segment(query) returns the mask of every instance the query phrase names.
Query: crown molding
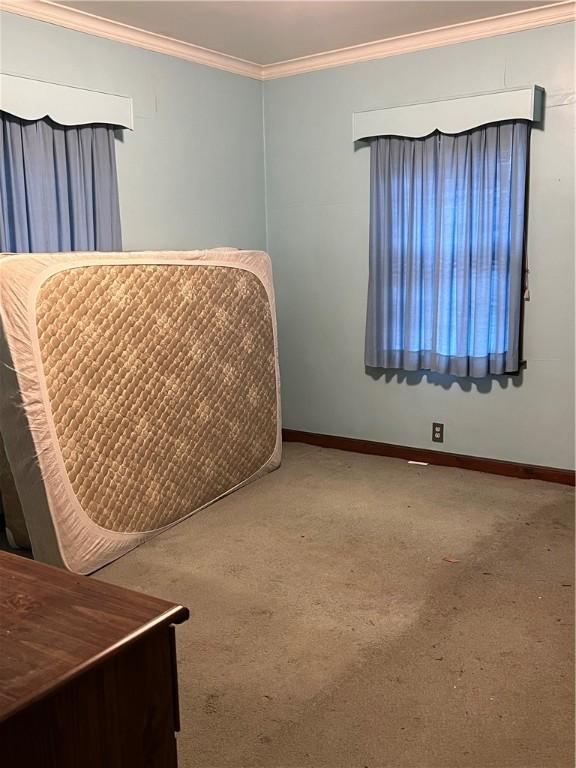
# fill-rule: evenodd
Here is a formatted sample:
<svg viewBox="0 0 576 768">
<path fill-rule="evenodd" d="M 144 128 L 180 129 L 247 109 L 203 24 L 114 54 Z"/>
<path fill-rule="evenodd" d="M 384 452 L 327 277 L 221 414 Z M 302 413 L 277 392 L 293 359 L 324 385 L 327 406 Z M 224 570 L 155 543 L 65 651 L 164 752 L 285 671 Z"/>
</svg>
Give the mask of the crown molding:
<svg viewBox="0 0 576 768">
<path fill-rule="evenodd" d="M 47 0 L 0 0 L 0 10 L 9 12 L 131 45 L 258 80 L 270 80 L 433 48 L 496 36 L 575 20 L 576 2 L 570 0 L 539 7 L 381 40 L 267 65 L 262 65 L 118 22 L 110 20 Z"/>
<path fill-rule="evenodd" d="M 358 45 L 268 65 L 262 66 L 261 79 L 265 80 L 274 79 L 399 55 L 412 52 L 506 34 L 569 21 L 574 21 L 576 5 L 572 0 L 555 4 L 457 24 Z"/>
<path fill-rule="evenodd" d="M 31 18 L 126 44 L 135 46 L 174 57 L 256 79 L 261 79 L 261 66 L 255 63 L 175 39 L 118 22 L 109 20 L 86 12 L 44 0 L 0 0 L 0 10 Z"/>
</svg>

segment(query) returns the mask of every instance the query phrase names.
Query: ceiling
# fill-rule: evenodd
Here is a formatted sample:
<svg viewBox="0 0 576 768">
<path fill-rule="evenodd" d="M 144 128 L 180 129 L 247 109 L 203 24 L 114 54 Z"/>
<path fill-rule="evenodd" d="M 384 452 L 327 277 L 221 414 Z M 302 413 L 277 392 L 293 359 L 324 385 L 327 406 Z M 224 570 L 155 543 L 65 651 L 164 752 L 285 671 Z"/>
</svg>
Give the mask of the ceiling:
<svg viewBox="0 0 576 768">
<path fill-rule="evenodd" d="M 267 65 L 342 48 L 477 20 L 553 4 L 542 0 L 481 0 L 418 1 L 414 0 L 299 1 L 289 0 L 204 0 L 200 2 L 185 0 L 75 0 L 59 3 L 94 15 L 262 65 Z"/>
</svg>

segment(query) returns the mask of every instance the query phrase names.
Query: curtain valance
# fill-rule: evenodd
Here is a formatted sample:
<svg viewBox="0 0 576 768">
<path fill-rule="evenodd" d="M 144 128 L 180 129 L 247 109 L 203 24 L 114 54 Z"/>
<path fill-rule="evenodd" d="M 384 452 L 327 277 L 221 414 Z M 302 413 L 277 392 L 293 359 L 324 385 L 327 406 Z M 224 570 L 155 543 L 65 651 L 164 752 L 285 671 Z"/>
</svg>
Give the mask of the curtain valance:
<svg viewBox="0 0 576 768">
<path fill-rule="evenodd" d="M 427 136 L 436 131 L 448 134 L 456 134 L 484 125 L 510 120 L 525 120 L 538 123 L 542 118 L 544 89 L 538 86 L 484 93 L 444 100 L 355 112 L 353 116 L 353 141 L 379 136 L 397 136 L 415 138 Z"/>
<path fill-rule="evenodd" d="M 94 124 L 107 124 L 132 129 L 133 125 L 132 99 L 128 97 L 38 80 L 12 74 L 0 73 L 0 110 L 24 120 L 37 120 L 48 117 L 63 126 Z"/>
</svg>

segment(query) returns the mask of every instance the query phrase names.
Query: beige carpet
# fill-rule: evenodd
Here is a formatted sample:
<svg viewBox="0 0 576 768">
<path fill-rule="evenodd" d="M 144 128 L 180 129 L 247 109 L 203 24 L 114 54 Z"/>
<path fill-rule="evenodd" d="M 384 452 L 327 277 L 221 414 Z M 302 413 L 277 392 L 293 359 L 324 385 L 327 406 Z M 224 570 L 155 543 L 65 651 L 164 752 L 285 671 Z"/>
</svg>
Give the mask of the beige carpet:
<svg viewBox="0 0 576 768">
<path fill-rule="evenodd" d="M 191 608 L 192 620 L 177 629 L 182 726 L 178 741 L 181 768 L 573 768 L 573 489 L 558 485 L 514 479 L 288 444 L 282 469 L 216 504 L 108 567 L 97 577 L 183 603 Z"/>
</svg>

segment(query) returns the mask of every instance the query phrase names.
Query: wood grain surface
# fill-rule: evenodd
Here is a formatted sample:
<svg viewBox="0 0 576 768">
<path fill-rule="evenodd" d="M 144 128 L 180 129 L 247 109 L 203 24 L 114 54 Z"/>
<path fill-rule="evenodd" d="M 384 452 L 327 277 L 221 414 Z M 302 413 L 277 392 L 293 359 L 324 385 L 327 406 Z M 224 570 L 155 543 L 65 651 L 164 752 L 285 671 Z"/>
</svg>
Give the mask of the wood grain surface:
<svg viewBox="0 0 576 768">
<path fill-rule="evenodd" d="M 11 554 L 0 552 L 0 722 L 42 698 L 125 648 L 156 628 L 186 621 L 190 613 L 186 608 L 149 596 L 68 572 Z"/>
</svg>

